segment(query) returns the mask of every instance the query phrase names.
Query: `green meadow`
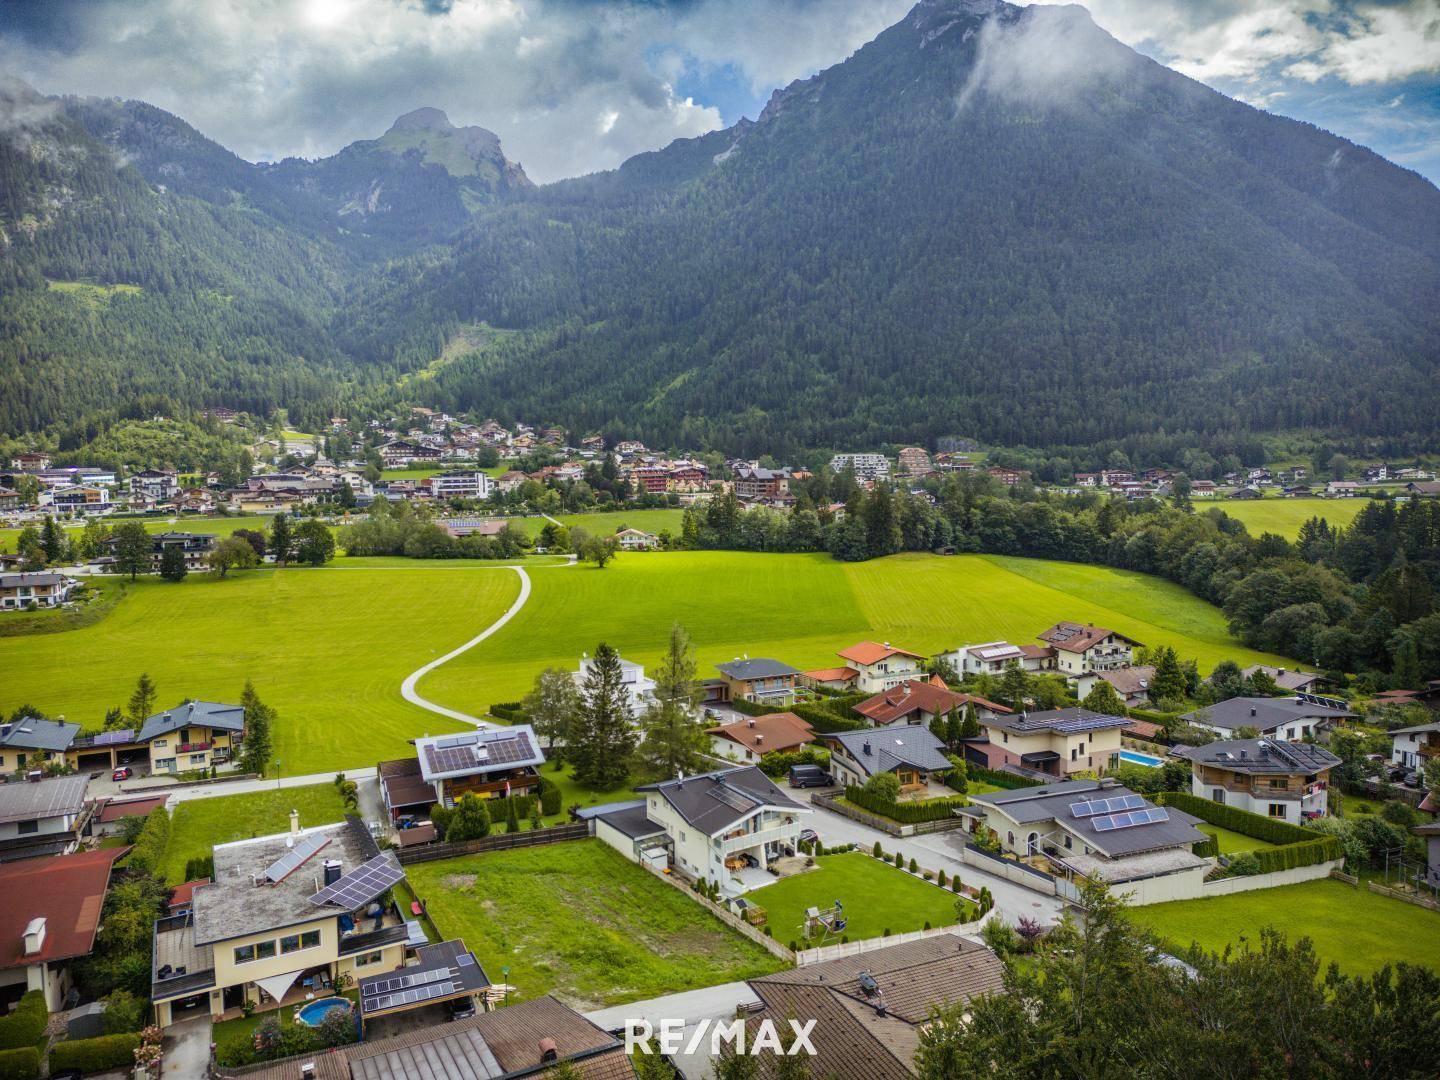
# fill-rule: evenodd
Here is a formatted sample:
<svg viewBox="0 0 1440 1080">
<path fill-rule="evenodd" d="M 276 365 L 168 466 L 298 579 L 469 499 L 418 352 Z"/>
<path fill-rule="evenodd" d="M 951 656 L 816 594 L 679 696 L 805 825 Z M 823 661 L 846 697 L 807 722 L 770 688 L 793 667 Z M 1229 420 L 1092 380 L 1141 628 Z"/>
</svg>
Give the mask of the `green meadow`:
<svg viewBox="0 0 1440 1080">
<path fill-rule="evenodd" d="M 662 530 L 668 530 L 675 538 L 680 535 L 684 510 L 677 509 L 639 509 L 637 510 L 600 512 L 583 514 L 556 515 L 556 519 L 569 528 L 582 527 L 593 535 L 606 536 L 631 526 L 657 535 Z M 526 517 L 518 521 L 531 536 L 537 536 L 549 520 L 543 517 Z"/>
<path fill-rule="evenodd" d="M 1294 540 L 1298 536 L 1302 525 L 1311 518 L 1319 517 L 1335 527 L 1347 526 L 1370 500 L 1359 498 L 1325 499 L 1313 498 L 1268 498 L 1254 500 L 1214 500 L 1213 505 L 1223 509 L 1227 515 L 1245 524 L 1248 531 L 1256 537 L 1268 531 Z M 1194 504 L 1197 510 L 1208 508 L 1207 500 L 1196 500 Z"/>
<path fill-rule="evenodd" d="M 602 571 L 585 565 L 533 574 L 535 589 L 528 606 L 495 636 L 423 678 L 417 689 L 428 698 L 471 713 L 522 696 L 544 666 L 575 667 L 581 654 L 604 640 L 647 667 L 658 662 L 672 621 L 683 623 L 694 640 L 702 677 L 714 675 L 713 665 L 744 655 L 775 658 L 802 669 L 835 664 L 835 651 L 869 637 L 928 654 L 961 645 L 1004 638 L 1026 643 L 1060 618 L 1103 624 L 1151 645 L 1170 644 L 1206 671 L 1228 656 L 1249 665 L 1264 655 L 1241 647 L 1228 636 L 1222 613 L 1173 584 L 1140 574 L 1083 565 L 989 556 L 905 555 L 850 565 L 822 555 L 779 555 L 726 552 L 624 553 Z"/>
<path fill-rule="evenodd" d="M 231 517 L 201 517 L 197 516 L 128 518 L 105 518 L 103 523 L 112 528 L 138 520 L 150 534 L 176 531 L 213 534 L 217 536 L 227 536 L 239 529 L 250 529 L 268 534 L 273 522 L 273 517 L 261 515 L 238 515 Z M 15 551 L 20 528 L 0 529 L 0 551 Z M 77 535 L 84 528 L 83 523 L 66 522 L 64 528 Z"/>
<path fill-rule="evenodd" d="M 518 596 L 519 580 L 515 573 L 488 565 L 356 560 L 356 568 L 256 570 L 221 579 L 195 573 L 179 585 L 143 578 L 128 586 L 127 595 L 101 621 L 77 630 L 0 639 L 0 668 L 5 671 L 0 707 L 7 713 L 22 702 L 98 729 L 108 707 L 123 706 L 140 672 L 147 672 L 156 683 L 162 707 L 190 698 L 236 702 L 248 677 L 262 698 L 280 712 L 273 752 L 283 774 L 307 774 L 367 765 L 411 751 L 404 740 L 465 726 L 409 705 L 399 694 L 400 683 L 415 668 L 473 636 L 500 615 Z"/>
<path fill-rule="evenodd" d="M 529 559 L 532 592 L 526 607 L 498 633 L 421 679 L 418 693 L 439 704 L 480 716 L 494 703 L 517 700 L 545 666 L 572 667 L 601 640 L 617 646 L 627 658 L 652 666 L 659 660 L 672 622 L 685 624 L 695 643 L 702 678 L 713 674 L 713 665 L 744 655 L 773 657 L 802 669 L 833 664 L 835 651 L 862 639 L 885 640 L 924 653 L 1003 637 L 1021 643 L 1063 618 L 1106 625 L 1152 645 L 1169 644 L 1207 670 L 1220 660 L 1283 662 L 1232 643 L 1220 612 L 1171 584 L 1138 574 L 1082 565 L 986 556 L 905 555 L 851 565 L 820 555 L 676 552 L 622 554 L 603 570 Z M 97 623 L 73 630 L 0 639 L 1 710 L 29 702 L 46 712 L 97 727 L 107 708 L 124 703 L 140 671 L 157 681 L 162 703 L 190 697 L 235 701 L 247 677 L 281 715 L 274 746 L 280 773 L 301 774 L 363 766 L 407 752 L 406 739 L 463 726 L 403 702 L 399 686 L 411 671 L 468 640 L 502 614 L 518 595 L 518 576 L 492 563 L 345 558 L 329 568 L 260 569 L 221 580 L 197 574 L 178 584 L 142 579 Z"/>
</svg>

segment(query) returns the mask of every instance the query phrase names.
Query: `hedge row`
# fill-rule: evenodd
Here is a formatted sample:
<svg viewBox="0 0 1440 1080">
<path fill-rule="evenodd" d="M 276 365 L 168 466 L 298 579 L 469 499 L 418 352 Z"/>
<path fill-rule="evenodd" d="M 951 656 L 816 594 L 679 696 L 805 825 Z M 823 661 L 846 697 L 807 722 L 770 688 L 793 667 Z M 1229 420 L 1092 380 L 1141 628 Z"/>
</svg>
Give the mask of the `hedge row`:
<svg viewBox="0 0 1440 1080">
<path fill-rule="evenodd" d="M 968 778 L 972 781 L 981 781 L 1005 789 L 1017 789 L 1043 785 L 1044 781 L 1028 778 L 1005 772 L 996 771 L 967 762 L 966 765 Z"/>
<path fill-rule="evenodd" d="M 50 1053 L 50 1069 L 52 1073 L 67 1069 L 74 1069 L 87 1073 L 130 1067 L 134 1065 L 134 1051 L 140 1044 L 140 1035 L 136 1033 L 124 1033 L 79 1040 L 68 1040 L 55 1044 Z"/>
<path fill-rule="evenodd" d="M 858 716 L 845 716 L 832 711 L 826 707 L 809 704 L 798 704 L 790 710 L 810 724 L 817 733 L 826 734 L 856 730 L 870 726 Z"/>
<path fill-rule="evenodd" d="M 508 702 L 504 703 L 492 704 L 489 708 L 489 714 L 510 724 L 525 723 L 529 721 L 529 716 L 520 702 Z"/>
<path fill-rule="evenodd" d="M 848 785 L 845 792 L 845 800 L 858 807 L 902 824 L 914 824 L 951 818 L 955 808 L 969 804 L 964 796 L 945 797 L 913 802 L 892 802 L 878 797 L 858 785 Z"/>
<path fill-rule="evenodd" d="M 163 872 L 170 833 L 171 817 L 164 807 L 156 807 L 147 817 L 137 840 L 127 858 L 126 865 L 127 869 L 137 870 L 163 880 Z"/>
<path fill-rule="evenodd" d="M 1210 837 L 1205 840 L 1192 845 L 1192 853 L 1198 857 L 1207 858 L 1214 858 L 1219 856 L 1219 847 L 1218 838 L 1214 837 Z"/>
<path fill-rule="evenodd" d="M 0 1051 L 0 1080 L 36 1080 L 40 1075 L 41 1056 L 38 1048 L 34 1045 Z"/>
<path fill-rule="evenodd" d="M 0 1049 L 34 1047 L 43 1035 L 48 1022 L 48 1010 L 43 993 L 39 990 L 30 990 L 23 995 L 12 1013 L 0 1017 Z"/>
<path fill-rule="evenodd" d="M 1129 718 L 1153 723 L 1165 727 L 1174 724 L 1179 714 L 1165 713 L 1142 709 L 1130 708 L 1126 712 Z"/>
<path fill-rule="evenodd" d="M 1163 792 L 1156 794 L 1155 800 L 1200 818 L 1210 823 L 1255 839 L 1278 845 L 1301 843 L 1323 838 L 1325 834 L 1200 797 L 1188 792 Z"/>
<path fill-rule="evenodd" d="M 1251 852 L 1259 863 L 1263 873 L 1292 869 L 1341 858 L 1343 854 L 1339 837 L 1321 836 L 1314 840 Z"/>
</svg>

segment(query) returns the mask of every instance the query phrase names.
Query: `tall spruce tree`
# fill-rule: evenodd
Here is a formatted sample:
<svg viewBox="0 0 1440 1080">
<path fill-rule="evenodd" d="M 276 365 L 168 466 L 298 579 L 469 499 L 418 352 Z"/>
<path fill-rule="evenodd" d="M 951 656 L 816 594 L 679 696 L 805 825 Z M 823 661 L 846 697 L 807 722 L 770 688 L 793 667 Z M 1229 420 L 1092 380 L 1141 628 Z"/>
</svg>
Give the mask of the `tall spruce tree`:
<svg viewBox="0 0 1440 1080">
<path fill-rule="evenodd" d="M 1155 660 L 1155 673 L 1151 681 L 1150 696 L 1153 702 L 1168 701 L 1181 701 L 1185 699 L 1186 683 L 1184 673 L 1175 650 L 1167 645 L 1158 650 Z"/>
<path fill-rule="evenodd" d="M 244 732 L 240 761 L 242 769 L 246 772 L 263 774 L 273 753 L 272 727 L 275 716 L 275 711 L 260 700 L 251 681 L 247 680 L 240 700 L 244 714 Z"/>
<path fill-rule="evenodd" d="M 630 760 L 636 746 L 632 709 L 629 693 L 624 684 L 619 655 L 613 647 L 602 642 L 597 647 L 589 666 L 583 687 L 581 705 L 572 724 L 566 756 L 573 763 L 575 779 L 580 785 L 600 790 L 611 790 L 620 786 L 628 777 Z"/>
<path fill-rule="evenodd" d="M 280 513 L 273 521 L 268 547 L 278 565 L 285 565 L 291 559 L 294 537 L 288 514 Z"/>
<path fill-rule="evenodd" d="M 173 582 L 180 582 L 189 574 L 183 550 L 179 544 L 167 544 L 163 546 L 159 569 L 159 574 L 162 579 Z"/>
<path fill-rule="evenodd" d="M 639 746 L 639 755 L 644 763 L 664 777 L 673 777 L 684 771 L 696 771 L 708 744 L 704 727 L 697 717 L 698 689 L 696 682 L 697 667 L 688 633 L 677 623 L 672 626 L 666 654 L 655 673 L 654 703 L 646 712 L 642 720 L 645 737 Z"/>
<path fill-rule="evenodd" d="M 154 710 L 157 694 L 155 685 L 146 672 L 142 673 L 130 698 L 127 707 L 127 716 L 133 726 L 138 729 Z"/>
</svg>

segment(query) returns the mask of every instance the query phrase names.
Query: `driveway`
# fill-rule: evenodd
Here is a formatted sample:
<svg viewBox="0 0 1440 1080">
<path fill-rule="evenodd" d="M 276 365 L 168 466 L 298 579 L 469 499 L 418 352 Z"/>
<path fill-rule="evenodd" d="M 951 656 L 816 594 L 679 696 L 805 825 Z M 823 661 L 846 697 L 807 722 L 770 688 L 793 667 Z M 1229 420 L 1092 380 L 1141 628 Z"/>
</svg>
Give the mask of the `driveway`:
<svg viewBox="0 0 1440 1080">
<path fill-rule="evenodd" d="M 207 1075 L 209 1064 L 209 1054 L 212 1037 L 212 1023 L 209 1015 L 190 1018 L 173 1025 L 166 1030 L 163 1046 L 163 1076 L 193 1080 Z"/>
<path fill-rule="evenodd" d="M 944 870 L 951 875 L 958 874 L 965 885 L 988 887 L 996 902 L 996 909 L 1012 924 L 1024 915 L 1048 924 L 1057 920 L 1066 905 L 1059 897 L 1041 895 L 964 862 L 962 855 L 966 835 L 960 830 L 925 834 L 911 837 L 895 837 L 816 805 L 807 826 L 817 830 L 823 844 L 853 843 L 869 851 L 878 839 L 886 853 L 902 852 L 907 861 L 913 857 L 923 869 Z"/>
</svg>

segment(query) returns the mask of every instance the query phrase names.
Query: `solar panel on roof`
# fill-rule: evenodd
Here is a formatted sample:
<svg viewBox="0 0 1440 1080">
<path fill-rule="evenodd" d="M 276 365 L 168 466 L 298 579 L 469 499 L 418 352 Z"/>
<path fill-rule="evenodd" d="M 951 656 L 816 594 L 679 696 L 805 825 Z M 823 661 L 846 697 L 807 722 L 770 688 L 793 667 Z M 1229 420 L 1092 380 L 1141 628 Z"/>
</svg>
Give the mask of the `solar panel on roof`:
<svg viewBox="0 0 1440 1080">
<path fill-rule="evenodd" d="M 331 838 L 327 835 L 313 835 L 299 839 L 290 851 L 266 869 L 264 877 L 272 884 L 278 884 L 329 843 Z"/>
<path fill-rule="evenodd" d="M 729 807 L 740 812 L 745 812 L 759 805 L 758 801 L 731 789 L 722 784 L 718 784 L 712 792 L 712 796 Z"/>
<path fill-rule="evenodd" d="M 354 911 L 383 894 L 388 889 L 404 878 L 404 872 L 392 852 L 386 852 L 370 860 L 313 895 L 309 900 L 316 905 L 333 904 L 347 911 Z"/>
<path fill-rule="evenodd" d="M 478 741 L 478 736 L 470 735 L 439 740 L 433 745 L 437 748 L 446 749 L 462 746 L 471 745 Z"/>
<path fill-rule="evenodd" d="M 1153 807 L 1093 818 L 1093 826 L 1097 832 L 1107 832 L 1142 825 L 1168 821 L 1168 811 L 1159 807 Z"/>
</svg>

